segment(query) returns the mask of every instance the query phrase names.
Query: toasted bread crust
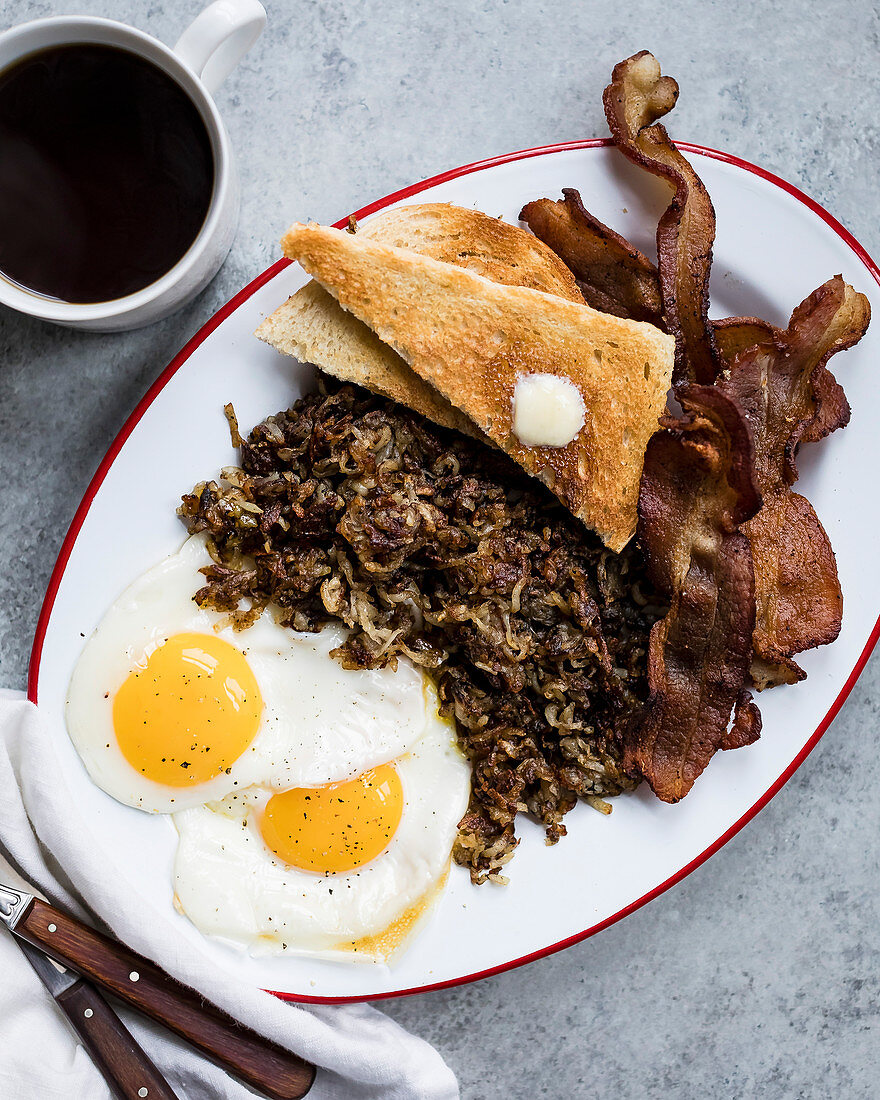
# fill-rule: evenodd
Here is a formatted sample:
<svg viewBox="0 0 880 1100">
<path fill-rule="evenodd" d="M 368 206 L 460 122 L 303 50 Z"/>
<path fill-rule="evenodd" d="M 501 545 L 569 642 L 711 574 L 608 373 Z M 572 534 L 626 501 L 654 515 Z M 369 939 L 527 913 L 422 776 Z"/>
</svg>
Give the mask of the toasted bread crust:
<svg viewBox="0 0 880 1100">
<path fill-rule="evenodd" d="M 436 389 L 413 372 L 395 351 L 381 341 L 371 329 L 341 307 L 319 283 L 311 281 L 262 322 L 255 334 L 278 350 L 303 362 L 313 364 L 342 381 L 352 382 L 415 410 L 436 423 L 475 436 L 480 435 L 474 424 L 441 395 Z"/>
<path fill-rule="evenodd" d="M 433 385 L 530 473 L 542 479 L 574 514 L 598 533 L 612 550 L 621 550 L 635 532 L 639 483 L 646 445 L 664 408 L 672 370 L 674 340 L 651 325 L 601 314 L 588 306 L 535 289 L 501 285 L 471 271 L 399 248 L 314 224 L 293 226 L 281 240 L 285 255 L 296 260 L 338 300 L 400 354 L 418 375 Z M 569 378 L 579 388 L 586 407 L 586 422 L 574 440 L 565 447 L 524 447 L 512 432 L 512 403 L 517 377 L 531 373 L 553 373 Z"/>
<path fill-rule="evenodd" d="M 583 298 L 573 274 L 550 248 L 528 231 L 477 210 L 446 203 L 425 203 L 394 208 L 379 214 L 358 230 L 359 234 L 383 244 L 410 249 L 423 255 L 464 268 L 502 285 L 521 286 L 550 293 L 580 303 Z"/>
<path fill-rule="evenodd" d="M 484 439 L 483 433 L 431 385 L 422 379 L 363 323 L 340 307 L 334 298 L 314 282 L 303 287 L 261 323 L 254 334 L 283 353 L 315 365 L 340 380 L 354 382 L 417 411 L 438 424 Z M 445 203 L 425 203 L 395 208 L 378 214 L 363 225 L 357 233 L 386 244 L 405 247 L 437 259 L 467 268 L 505 285 L 525 285 L 580 302 L 582 297 L 572 273 L 550 248 L 524 230 L 476 210 Z"/>
</svg>

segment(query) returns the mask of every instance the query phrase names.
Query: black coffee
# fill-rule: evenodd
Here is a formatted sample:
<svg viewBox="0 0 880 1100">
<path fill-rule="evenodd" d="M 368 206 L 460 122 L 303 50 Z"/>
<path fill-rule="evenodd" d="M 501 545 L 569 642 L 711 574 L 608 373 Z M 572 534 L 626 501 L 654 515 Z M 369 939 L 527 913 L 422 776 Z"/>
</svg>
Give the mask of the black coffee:
<svg viewBox="0 0 880 1100">
<path fill-rule="evenodd" d="M 48 49 L 28 56 L 0 74 L 0 273 L 36 293 L 73 303 L 105 302 L 136 292 L 157 280 L 181 258 L 197 236 L 207 214 L 213 190 L 214 164 L 207 128 L 187 95 L 169 76 L 131 52 L 113 47 L 83 44 Z"/>
</svg>

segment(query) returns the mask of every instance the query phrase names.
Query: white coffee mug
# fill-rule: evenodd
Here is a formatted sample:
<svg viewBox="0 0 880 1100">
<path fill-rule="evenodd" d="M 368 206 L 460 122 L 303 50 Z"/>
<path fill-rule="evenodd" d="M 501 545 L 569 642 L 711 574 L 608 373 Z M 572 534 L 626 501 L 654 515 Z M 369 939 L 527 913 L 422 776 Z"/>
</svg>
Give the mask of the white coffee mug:
<svg viewBox="0 0 880 1100">
<path fill-rule="evenodd" d="M 198 235 L 182 258 L 158 280 L 137 292 L 112 301 L 83 304 L 60 302 L 27 290 L 0 275 L 0 302 L 21 312 L 66 326 L 103 332 L 127 330 L 153 323 L 175 311 L 202 290 L 218 271 L 231 247 L 237 222 L 239 198 L 237 175 L 228 136 L 212 95 L 258 38 L 266 23 L 266 12 L 257 0 L 215 0 L 192 22 L 172 49 L 142 31 L 115 21 L 86 16 L 52 17 L 13 27 L 0 35 L 0 72 L 34 52 L 62 45 L 89 43 L 116 46 L 134 52 L 160 68 L 181 86 L 198 110 L 208 132 L 214 160 L 214 185 L 208 213 Z"/>
</svg>

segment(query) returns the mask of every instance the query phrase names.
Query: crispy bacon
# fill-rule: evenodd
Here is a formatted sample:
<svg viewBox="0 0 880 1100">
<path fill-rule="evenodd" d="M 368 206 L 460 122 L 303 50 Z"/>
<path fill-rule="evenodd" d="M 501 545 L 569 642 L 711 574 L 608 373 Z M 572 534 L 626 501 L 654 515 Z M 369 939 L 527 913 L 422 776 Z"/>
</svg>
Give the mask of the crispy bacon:
<svg viewBox="0 0 880 1100">
<path fill-rule="evenodd" d="M 574 188 L 563 188 L 563 200 L 537 199 L 525 205 L 519 215 L 535 235 L 552 249 L 574 274 L 587 302 L 594 308 L 626 318 L 645 321 L 664 328 L 659 274 L 655 265 L 636 247 L 585 209 L 580 193 Z M 768 323 L 756 317 L 732 317 L 710 322 L 714 330 L 717 349 L 726 364 L 739 353 L 771 336 L 775 329 Z M 832 386 L 838 385 L 828 373 Z"/>
<path fill-rule="evenodd" d="M 759 690 L 804 679 L 806 674 L 791 657 L 795 654 L 835 640 L 839 633 L 842 617 L 842 597 L 834 554 L 827 535 L 809 501 L 787 488 L 779 492 L 768 493 L 760 513 L 744 528 L 751 541 L 755 575 L 757 614 L 754 638 L 753 683 Z"/>
<path fill-rule="evenodd" d="M 834 557 L 826 535 L 807 500 L 790 492 L 780 504 L 768 501 L 760 527 L 776 532 L 772 539 L 757 534 L 753 548 L 759 600 L 765 608 L 776 607 L 776 631 L 787 643 L 774 645 L 770 657 L 759 635 L 752 670 L 752 680 L 759 689 L 803 679 L 805 674 L 789 655 L 836 637 L 839 628 L 840 606 Z M 584 211 L 577 192 L 568 191 L 564 203 L 541 200 L 526 207 L 522 215 L 541 238 L 546 240 L 570 266 L 597 253 L 596 237 L 606 238 L 614 232 Z M 805 419 L 799 433 L 802 442 L 816 441 L 848 423 L 850 412 L 846 397 L 824 362 L 812 371 L 807 392 L 803 393 Z M 786 336 L 764 320 L 744 317 L 713 321 L 717 350 L 728 367 L 740 356 L 764 342 L 779 346 Z M 626 304 L 653 276 L 660 284 L 654 266 L 625 240 L 614 233 L 618 245 L 614 261 L 615 302 L 618 314 L 626 315 Z M 579 271 L 580 279 L 599 279 L 602 271 L 582 262 Z M 753 417 L 752 430 L 761 433 L 765 430 Z M 821 612 L 814 623 L 813 606 Z M 765 580 L 772 593 L 762 592 Z M 780 558 L 780 547 L 785 546 L 788 551 Z M 551 218 L 547 216 L 550 207 L 555 208 Z M 765 560 L 769 547 L 771 560 Z"/>
<path fill-rule="evenodd" d="M 657 230 L 658 266 L 666 328 L 676 338 L 676 364 L 673 378 L 677 386 L 689 381 L 712 384 L 722 367 L 708 315 L 710 272 L 715 231 L 715 216 L 710 197 L 693 168 L 671 141 L 663 125 L 656 121 L 673 109 L 679 92 L 675 79 L 661 76 L 659 63 L 648 51 L 642 51 L 615 66 L 603 97 L 606 115 L 615 145 L 635 164 L 668 181 L 674 189 L 673 200 L 661 218 Z"/>
<path fill-rule="evenodd" d="M 801 442 L 818 442 L 839 428 L 844 427 L 849 423 L 851 410 L 843 389 L 826 366 L 821 365 L 813 374 L 811 382 L 813 402 L 815 411 L 813 417 L 805 427 L 801 436 Z"/>
<path fill-rule="evenodd" d="M 519 215 L 535 234 L 557 254 L 575 275 L 585 299 L 593 308 L 622 317 L 649 322 L 662 327 L 662 300 L 656 267 L 642 252 L 587 211 L 577 189 L 563 188 L 563 200 L 538 199 L 526 205 Z"/>
<path fill-rule="evenodd" d="M 754 317 L 732 317 L 713 322 L 717 348 L 725 364 L 729 365 L 735 357 L 759 343 L 771 338 L 776 330 L 769 323 Z"/>
<path fill-rule="evenodd" d="M 720 748 L 727 751 L 748 746 L 759 739 L 762 727 L 762 718 L 758 708 L 751 698 L 751 693 L 744 689 L 737 700 L 734 711 L 734 721 L 721 742 Z"/>
<path fill-rule="evenodd" d="M 644 776 L 660 799 L 671 803 L 683 798 L 718 748 L 750 743 L 760 732 L 760 717 L 745 688 L 749 674 L 755 613 L 753 571 L 749 541 L 737 528 L 755 513 L 761 502 L 752 478 L 752 449 L 748 428 L 735 401 L 713 387 L 683 386 L 678 396 L 685 412 L 680 419 L 666 417 L 647 447 L 639 505 L 639 539 L 646 553 L 651 580 L 670 603 L 669 613 L 651 629 L 647 670 L 651 691 L 644 718 L 630 730 L 624 749 L 624 766 L 631 774 Z M 737 708 L 733 728 L 728 731 L 732 709 Z"/>
<path fill-rule="evenodd" d="M 756 686 L 763 687 L 804 677 L 791 658 L 797 653 L 835 640 L 841 626 L 842 598 L 832 547 L 810 503 L 790 489 L 798 475 L 794 457 L 803 438 L 820 438 L 848 418 L 848 403 L 825 365 L 830 356 L 855 344 L 865 332 L 870 318 L 870 304 L 837 276 L 825 283 L 796 308 L 785 331 L 772 330 L 766 340 L 734 356 L 727 375 L 716 386 L 741 404 L 754 436 L 756 482 L 764 500 L 761 510 L 743 527 L 751 542 L 754 560 L 757 609 L 754 643 L 756 660 L 753 676 Z"/>
<path fill-rule="evenodd" d="M 831 546 L 809 502 L 790 490 L 797 475 L 794 459 L 799 442 L 819 439 L 849 422 L 849 403 L 826 365 L 830 355 L 859 340 L 869 320 L 868 304 L 837 276 L 798 308 L 784 333 L 759 318 L 708 319 L 708 287 L 715 227 L 714 209 L 700 180 L 658 122 L 675 104 L 679 89 L 645 50 L 616 66 L 603 98 L 614 142 L 630 160 L 671 184 L 675 192 L 657 230 L 659 272 L 638 249 L 586 211 L 576 190 L 565 190 L 562 202 L 541 199 L 524 207 L 520 218 L 570 266 L 591 306 L 663 326 L 676 337 L 675 390 L 683 411 L 680 418 L 665 417 L 647 449 L 639 503 L 639 537 L 653 582 L 669 603 L 668 615 L 651 628 L 648 659 L 649 699 L 642 718 L 629 729 L 624 744 L 624 766 L 633 777 L 645 777 L 661 800 L 673 802 L 683 798 L 716 751 L 751 744 L 760 734 L 761 718 L 747 688 L 797 680 L 805 676 L 791 655 L 837 636 L 840 624 L 840 590 Z"/>
</svg>

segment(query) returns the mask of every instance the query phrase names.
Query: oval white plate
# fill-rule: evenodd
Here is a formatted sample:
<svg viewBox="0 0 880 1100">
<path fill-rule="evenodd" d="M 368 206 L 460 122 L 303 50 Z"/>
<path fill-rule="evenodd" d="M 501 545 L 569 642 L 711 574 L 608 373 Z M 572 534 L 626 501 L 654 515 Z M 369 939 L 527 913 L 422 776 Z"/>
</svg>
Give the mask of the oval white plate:
<svg viewBox="0 0 880 1100">
<path fill-rule="evenodd" d="M 813 502 L 836 550 L 845 603 L 844 627 L 837 643 L 803 656 L 808 681 L 761 696 L 765 732 L 755 747 L 717 755 L 690 795 L 678 806 L 660 804 L 646 788 L 616 801 L 610 818 L 579 805 L 566 819 L 569 836 L 549 849 L 538 826 L 523 820 L 509 887 L 472 887 L 465 872 L 454 866 L 447 892 L 409 949 L 394 967 L 308 961 L 291 957 L 253 959 L 221 942 L 204 940 L 183 917 L 178 918 L 194 946 L 234 979 L 304 1000 L 368 999 L 467 981 L 551 952 L 596 932 L 662 892 L 713 853 L 768 801 L 812 749 L 850 691 L 877 637 L 880 577 L 875 566 L 874 471 L 880 467 L 879 399 L 873 372 L 880 355 L 880 324 L 875 323 L 864 340 L 832 363 L 854 407 L 849 428 L 802 452 L 799 490 Z M 62 715 L 66 685 L 81 647 L 107 608 L 132 579 L 179 546 L 185 535 L 174 513 L 181 494 L 235 460 L 221 406 L 233 401 L 243 430 L 290 404 L 311 383 L 312 373 L 253 338 L 256 324 L 305 281 L 300 269 L 281 261 L 249 285 L 213 318 L 174 359 L 129 419 L 91 483 L 63 545 L 41 612 L 30 666 L 30 698 L 39 699 L 72 789 L 93 816 L 96 843 L 103 845 L 108 872 L 129 882 L 132 907 L 146 896 L 172 901 L 171 878 L 175 834 L 167 821 L 121 806 L 92 785 L 66 734 Z M 880 273 L 861 247 L 832 218 L 789 185 L 733 157 L 687 145 L 716 205 L 718 230 L 712 281 L 712 315 L 755 314 L 779 325 L 808 293 L 838 271 L 877 304 Z M 359 218 L 412 197 L 471 205 L 515 223 L 524 201 L 545 195 L 556 198 L 563 186 L 578 187 L 588 208 L 651 255 L 654 229 L 667 200 L 667 189 L 633 167 L 602 140 L 527 151 L 461 168 L 378 201 L 359 213 Z"/>
</svg>

